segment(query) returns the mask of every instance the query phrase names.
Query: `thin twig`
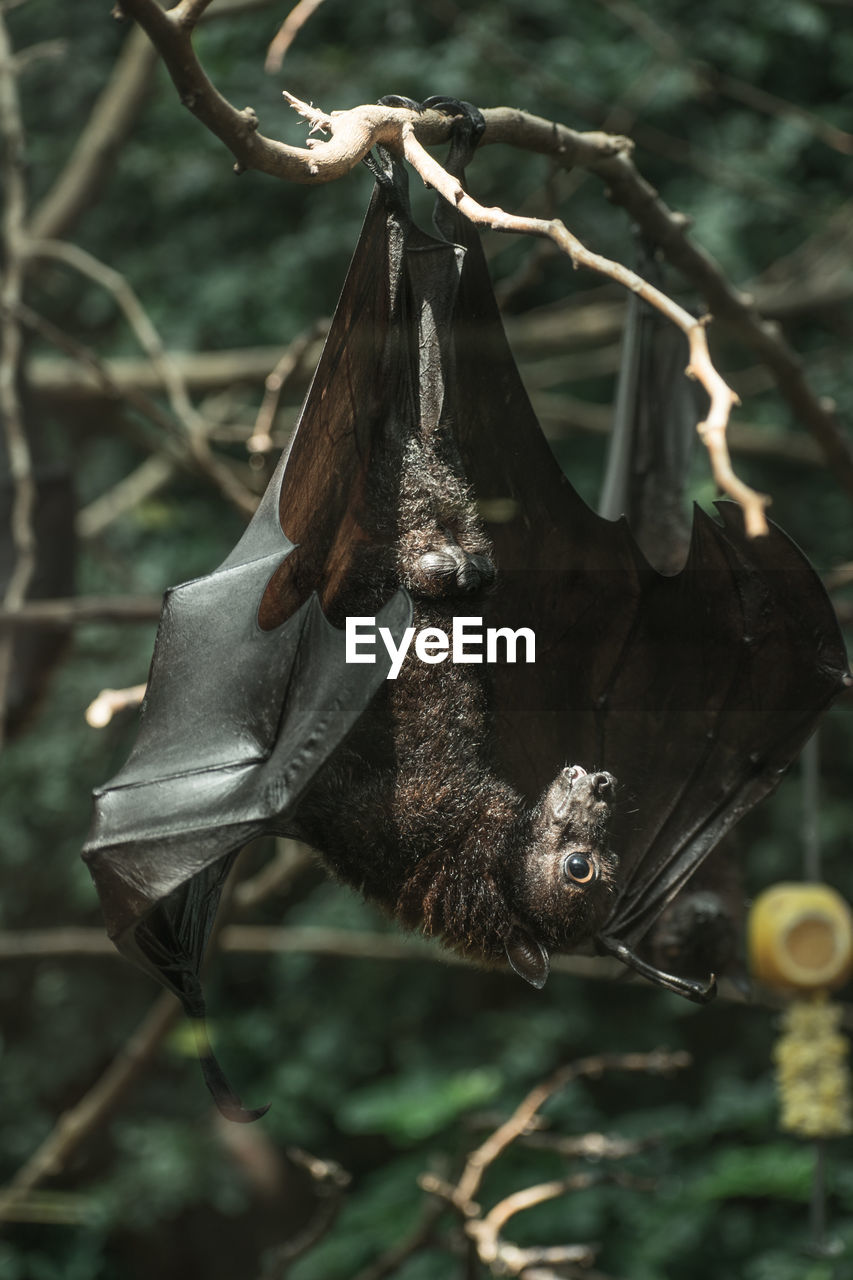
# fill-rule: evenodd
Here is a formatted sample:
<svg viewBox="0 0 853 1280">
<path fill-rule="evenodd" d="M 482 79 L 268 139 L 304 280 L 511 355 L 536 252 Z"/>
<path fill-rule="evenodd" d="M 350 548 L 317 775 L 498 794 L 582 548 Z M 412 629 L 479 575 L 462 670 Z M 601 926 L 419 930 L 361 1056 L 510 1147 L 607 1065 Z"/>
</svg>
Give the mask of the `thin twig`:
<svg viewBox="0 0 853 1280">
<path fill-rule="evenodd" d="M 124 689 L 103 689 L 85 710 L 85 720 L 91 727 L 100 729 L 106 727 L 117 713 L 130 707 L 139 707 L 145 695 L 147 685 L 143 683 Z"/>
<path fill-rule="evenodd" d="M 205 424 L 191 402 L 177 364 L 172 361 L 154 325 L 136 293 L 123 275 L 78 246 L 64 241 L 40 239 L 28 241 L 27 250 L 29 256 L 36 259 L 45 258 L 61 262 L 94 282 L 111 294 L 141 346 L 153 364 L 166 390 L 172 411 L 190 438 L 206 432 Z"/>
<path fill-rule="evenodd" d="M 357 959 L 423 962 L 463 966 L 470 971 L 470 961 L 422 940 L 396 934 L 307 926 L 277 926 L 226 924 L 219 935 L 218 946 L 223 951 L 257 955 L 304 954 Z M 95 955 L 116 958 L 119 954 L 101 928 L 58 928 L 56 929 L 0 931 L 0 960 Z M 555 956 L 552 960 L 552 972 L 582 977 L 610 979 L 625 971 L 619 962 L 603 958 L 580 956 Z M 507 968 L 497 972 L 513 981 L 517 981 Z"/>
<path fill-rule="evenodd" d="M 132 596 L 92 596 L 61 599 L 46 599 L 30 601 L 18 609 L 0 608 L 0 631 L 31 626 L 65 628 L 69 626 L 95 622 L 152 622 L 159 618 L 162 601 L 160 597 Z"/>
<path fill-rule="evenodd" d="M 323 0 L 300 0 L 289 13 L 270 45 L 265 59 L 265 70 L 269 73 L 275 73 L 279 71 L 287 51 L 301 29 L 323 2 Z"/>
<path fill-rule="evenodd" d="M 171 994 L 163 994 L 154 1003 L 136 1030 L 119 1050 L 105 1072 L 79 1101 L 61 1116 L 50 1133 L 0 1194 L 0 1220 L 14 1216 L 16 1206 L 46 1178 L 61 1171 L 86 1138 L 101 1126 L 151 1062 L 180 1011 L 180 1004 Z"/>
<path fill-rule="evenodd" d="M 54 345 L 85 365 L 97 380 L 105 395 L 117 402 L 127 402 L 166 433 L 159 446 L 184 469 L 202 473 L 214 482 L 228 500 L 245 515 L 252 515 L 257 507 L 257 497 L 236 477 L 228 466 L 213 455 L 199 436 L 190 438 L 181 433 L 175 421 L 149 396 L 140 390 L 129 387 L 122 388 L 113 382 L 106 364 L 92 351 L 24 304 L 20 304 L 13 311 L 27 327 L 40 334 Z"/>
<path fill-rule="evenodd" d="M 33 464 L 18 387 L 23 348 L 21 324 L 15 310 L 22 300 L 25 263 L 26 186 L 25 179 L 25 139 L 11 42 L 4 16 L 0 12 L 0 134 L 2 138 L 2 175 L 5 192 L 2 220 L 3 262 L 0 296 L 0 405 L 9 475 L 12 483 L 12 499 L 9 517 L 13 562 L 3 596 L 3 608 L 12 611 L 22 608 L 36 565 L 36 539 L 34 525 L 36 490 Z M 12 663 L 12 637 L 0 638 L 0 743 L 3 737 L 7 689 Z"/>
<path fill-rule="evenodd" d="M 585 1058 L 561 1067 L 545 1081 L 537 1085 L 522 1101 L 510 1117 L 468 1156 L 465 1168 L 456 1188 L 456 1198 L 459 1203 L 471 1202 L 477 1194 L 485 1171 L 511 1143 L 523 1134 L 545 1102 L 574 1079 L 584 1076 L 595 1077 L 612 1070 L 637 1071 L 658 1074 L 667 1074 L 687 1067 L 691 1063 L 690 1054 L 658 1050 L 648 1054 L 605 1054 Z"/>
<path fill-rule="evenodd" d="M 520 1212 L 572 1191 L 587 1189 L 594 1181 L 592 1174 L 581 1172 L 562 1179 L 525 1188 L 508 1196 L 498 1203 L 484 1217 L 472 1219 L 465 1224 L 465 1231 L 475 1243 L 480 1260 L 498 1275 L 522 1275 L 531 1267 L 576 1265 L 586 1267 L 594 1261 L 598 1247 L 590 1245 L 545 1246 L 522 1248 L 501 1238 L 501 1229 L 510 1218 Z"/>
<path fill-rule="evenodd" d="M 430 1243 L 438 1220 L 446 1209 L 439 1198 L 433 1197 L 425 1202 L 419 1220 L 409 1234 L 397 1243 L 383 1252 L 354 1276 L 352 1280 L 384 1280 L 398 1271 L 407 1260 Z"/>
<path fill-rule="evenodd" d="M 288 381 L 294 376 L 311 345 L 328 329 L 328 320 L 319 320 L 310 329 L 290 343 L 280 357 L 272 371 L 265 377 L 265 393 L 251 434 L 246 443 L 246 449 L 251 453 L 270 452 L 274 447 L 272 429 L 281 395 Z"/>
<path fill-rule="evenodd" d="M 485 1213 L 475 1199 L 485 1172 L 512 1143 L 525 1134 L 538 1119 L 538 1112 L 547 1100 L 572 1080 L 582 1076 L 597 1077 L 606 1071 L 620 1070 L 670 1073 L 691 1063 L 687 1053 L 658 1050 L 650 1054 L 607 1054 L 586 1058 L 563 1066 L 529 1092 L 510 1118 L 502 1124 L 474 1151 L 468 1155 L 462 1174 L 455 1185 L 431 1173 L 422 1174 L 418 1184 L 430 1194 L 453 1207 L 477 1256 L 469 1255 L 468 1275 L 476 1275 L 478 1262 L 486 1265 L 494 1276 L 556 1276 L 551 1267 L 588 1267 L 595 1258 L 598 1246 L 586 1244 L 522 1248 L 502 1238 L 502 1229 L 515 1214 L 571 1191 L 585 1189 L 597 1178 L 591 1172 L 583 1171 L 550 1182 L 527 1187 L 506 1196 Z"/>
<path fill-rule="evenodd" d="M 75 520 L 75 530 L 78 538 L 85 540 L 97 538 L 116 520 L 131 511 L 161 490 L 174 476 L 176 468 L 173 459 L 154 453 L 107 491 L 78 511 Z"/>
<path fill-rule="evenodd" d="M 30 234 L 37 239 L 55 239 L 68 233 L 75 221 L 97 197 L 102 184 L 118 156 L 122 142 L 135 121 L 143 105 L 157 65 L 157 53 L 141 30 L 134 28 L 122 46 L 109 80 L 99 96 L 61 172 L 33 212 L 30 223 Z"/>
</svg>

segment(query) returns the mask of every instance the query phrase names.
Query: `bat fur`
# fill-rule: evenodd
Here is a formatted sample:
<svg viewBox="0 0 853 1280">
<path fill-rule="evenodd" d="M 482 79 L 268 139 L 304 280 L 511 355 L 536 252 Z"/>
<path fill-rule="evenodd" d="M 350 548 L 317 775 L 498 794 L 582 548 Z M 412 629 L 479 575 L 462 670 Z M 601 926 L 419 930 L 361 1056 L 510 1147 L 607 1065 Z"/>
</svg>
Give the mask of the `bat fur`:
<svg viewBox="0 0 853 1280">
<path fill-rule="evenodd" d="M 480 664 L 424 663 L 409 654 L 396 680 L 388 683 L 346 743 L 333 755 L 296 813 L 302 836 L 322 853 L 331 871 L 408 927 L 419 928 L 472 959 L 491 965 L 506 959 L 535 986 L 544 982 L 548 952 L 575 945 L 594 934 L 609 910 L 617 861 L 604 844 L 614 779 L 573 766 L 562 771 L 532 808 L 496 771 L 491 748 L 490 692 L 486 667 Z M 370 613 L 400 585 L 413 594 L 415 627 L 450 629 L 455 613 L 467 614 L 496 578 L 491 546 L 460 470 L 450 423 L 422 420 L 418 433 L 378 461 L 368 505 L 379 525 L 346 599 L 337 606 L 347 613 Z"/>
</svg>

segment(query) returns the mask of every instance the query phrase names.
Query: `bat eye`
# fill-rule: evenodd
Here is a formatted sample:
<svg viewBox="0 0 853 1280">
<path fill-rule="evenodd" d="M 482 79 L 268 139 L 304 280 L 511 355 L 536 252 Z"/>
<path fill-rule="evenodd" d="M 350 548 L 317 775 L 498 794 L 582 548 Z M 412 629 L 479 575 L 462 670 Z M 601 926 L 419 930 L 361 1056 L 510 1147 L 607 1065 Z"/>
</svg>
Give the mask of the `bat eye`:
<svg viewBox="0 0 853 1280">
<path fill-rule="evenodd" d="M 585 854 L 576 851 L 569 854 L 564 858 L 562 866 L 564 878 L 579 884 L 585 884 L 591 882 L 596 876 L 596 870 L 590 858 Z"/>
</svg>

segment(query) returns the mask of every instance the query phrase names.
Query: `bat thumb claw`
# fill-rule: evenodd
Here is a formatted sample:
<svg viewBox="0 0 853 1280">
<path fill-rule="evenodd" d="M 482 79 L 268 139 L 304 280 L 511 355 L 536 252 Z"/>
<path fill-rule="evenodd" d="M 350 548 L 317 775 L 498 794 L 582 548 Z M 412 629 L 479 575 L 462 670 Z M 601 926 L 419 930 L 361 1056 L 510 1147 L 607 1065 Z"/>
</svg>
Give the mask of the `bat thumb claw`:
<svg viewBox="0 0 853 1280">
<path fill-rule="evenodd" d="M 618 958 L 624 964 L 650 981 L 695 1003 L 704 1004 L 713 1000 L 717 993 L 716 975 L 712 973 L 707 981 L 703 981 L 668 973 L 645 961 L 629 947 L 615 938 L 604 935 L 598 935 L 597 942 L 602 951 Z"/>
<path fill-rule="evenodd" d="M 230 1084 L 210 1045 L 204 1021 L 194 1017 L 193 1026 L 200 1066 L 206 1084 L 220 1113 L 230 1121 L 238 1123 L 250 1123 L 262 1117 L 271 1107 L 269 1103 L 256 1108 L 246 1108 Z"/>
</svg>

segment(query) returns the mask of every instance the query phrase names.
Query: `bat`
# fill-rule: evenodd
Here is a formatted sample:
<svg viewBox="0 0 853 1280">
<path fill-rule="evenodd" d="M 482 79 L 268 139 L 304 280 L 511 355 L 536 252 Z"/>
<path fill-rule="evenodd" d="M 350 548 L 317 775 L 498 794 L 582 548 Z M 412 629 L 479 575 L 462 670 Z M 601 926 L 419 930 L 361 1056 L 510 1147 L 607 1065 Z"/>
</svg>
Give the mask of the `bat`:
<svg viewBox="0 0 853 1280">
<path fill-rule="evenodd" d="M 708 999 L 714 984 L 660 972 L 636 953 L 636 943 L 715 843 L 751 805 L 770 791 L 847 677 L 838 625 L 817 575 L 782 532 L 749 542 L 731 503 L 720 506 L 720 521 L 696 512 L 689 558 L 680 574 L 665 578 L 649 566 L 623 522 L 604 521 L 585 506 L 561 472 L 539 428 L 506 343 L 478 237 L 445 205 L 436 219 L 440 236 L 427 235 L 411 220 L 402 162 L 377 148 L 377 185 L 298 429 L 240 543 L 214 573 L 166 592 L 138 739 L 126 766 L 95 795 L 95 817 L 84 853 L 101 898 L 108 930 L 119 949 L 176 992 L 199 1029 L 204 1010 L 198 974 L 221 890 L 236 853 L 252 836 L 271 831 L 310 840 L 330 870 L 408 927 L 420 929 L 477 962 L 509 965 L 536 987 L 546 982 L 550 954 L 590 944 L 689 998 Z M 255 1118 L 229 1087 L 200 1029 L 200 1056 L 208 1085 L 223 1112 L 238 1121 Z M 457 129 L 450 164 L 458 171 L 476 143 L 476 126 Z"/>
</svg>

